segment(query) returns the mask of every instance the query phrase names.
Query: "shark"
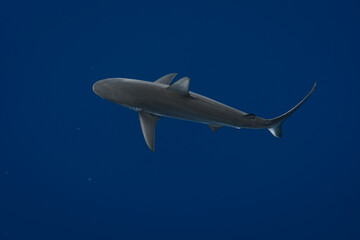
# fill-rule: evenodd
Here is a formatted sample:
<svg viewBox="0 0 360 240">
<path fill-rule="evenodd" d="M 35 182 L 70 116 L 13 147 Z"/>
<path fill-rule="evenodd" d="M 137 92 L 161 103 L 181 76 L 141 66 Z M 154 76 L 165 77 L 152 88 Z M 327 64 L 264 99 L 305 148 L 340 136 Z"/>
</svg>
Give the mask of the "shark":
<svg viewBox="0 0 360 240">
<path fill-rule="evenodd" d="M 160 118 L 167 117 L 207 124 L 214 132 L 225 126 L 239 129 L 243 128 L 254 129 L 266 129 L 274 136 L 278 138 L 282 137 L 282 124 L 287 119 L 308 99 L 315 89 L 317 82 L 315 82 L 312 88 L 304 98 L 295 106 L 285 113 L 277 117 L 271 119 L 267 119 L 257 116 L 252 113 L 247 113 L 234 108 L 212 99 L 193 92 L 189 91 L 190 77 L 184 77 L 172 83 L 177 73 L 170 73 L 152 82 L 134 79 L 124 78 L 109 78 L 98 81 L 93 84 L 92 88 L 95 94 L 105 99 L 138 112 L 142 131 L 146 143 L 150 150 L 155 151 L 155 128 L 157 123 Z"/>
</svg>

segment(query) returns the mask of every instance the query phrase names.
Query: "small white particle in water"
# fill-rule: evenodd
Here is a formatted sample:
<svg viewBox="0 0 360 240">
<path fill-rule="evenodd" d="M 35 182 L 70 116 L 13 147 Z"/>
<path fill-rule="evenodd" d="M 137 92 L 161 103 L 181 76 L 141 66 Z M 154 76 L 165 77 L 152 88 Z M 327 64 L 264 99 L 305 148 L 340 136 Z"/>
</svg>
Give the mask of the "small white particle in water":
<svg viewBox="0 0 360 240">
<path fill-rule="evenodd" d="M 88 181 L 92 181 L 92 178 L 88 178 Z"/>
<path fill-rule="evenodd" d="M 80 129 L 80 127 L 77 127 L 76 130 L 79 131 Z"/>
</svg>

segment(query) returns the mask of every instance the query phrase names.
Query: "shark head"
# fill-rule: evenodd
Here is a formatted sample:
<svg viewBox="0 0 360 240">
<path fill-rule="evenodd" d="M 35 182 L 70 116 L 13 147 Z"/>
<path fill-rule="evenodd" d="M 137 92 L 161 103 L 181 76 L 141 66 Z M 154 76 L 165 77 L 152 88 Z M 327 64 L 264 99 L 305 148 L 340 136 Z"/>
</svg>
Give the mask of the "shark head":
<svg viewBox="0 0 360 240">
<path fill-rule="evenodd" d="M 109 79 L 105 79 L 95 82 L 92 87 L 95 94 L 105 99 L 118 104 L 126 106 L 129 104 L 129 94 L 127 90 L 127 87 L 126 80 L 121 78 L 107 78 Z"/>
</svg>

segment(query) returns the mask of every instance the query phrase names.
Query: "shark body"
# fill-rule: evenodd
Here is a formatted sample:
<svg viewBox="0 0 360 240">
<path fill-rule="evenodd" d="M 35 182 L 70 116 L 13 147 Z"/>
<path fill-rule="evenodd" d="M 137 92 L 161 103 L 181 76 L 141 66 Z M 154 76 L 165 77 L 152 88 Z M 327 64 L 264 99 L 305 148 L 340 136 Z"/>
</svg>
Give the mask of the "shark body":
<svg viewBox="0 0 360 240">
<path fill-rule="evenodd" d="M 190 78 L 186 77 L 180 79 L 171 85 L 171 83 L 177 74 L 173 73 L 165 76 L 153 82 L 123 78 L 111 78 L 100 80 L 93 85 L 93 91 L 99 96 L 110 101 L 134 110 L 138 112 L 142 130 L 145 140 L 149 148 L 154 152 L 155 140 L 155 129 L 157 121 L 162 117 L 168 117 L 197 122 L 203 123 L 209 125 L 212 130 L 215 131 L 224 126 L 236 128 L 267 129 L 276 137 L 281 137 L 282 133 L 281 124 L 301 106 L 309 97 L 315 89 L 316 82 L 309 93 L 297 105 L 287 112 L 273 119 L 266 119 L 236 109 L 214 100 L 193 92 L 189 91 Z"/>
</svg>

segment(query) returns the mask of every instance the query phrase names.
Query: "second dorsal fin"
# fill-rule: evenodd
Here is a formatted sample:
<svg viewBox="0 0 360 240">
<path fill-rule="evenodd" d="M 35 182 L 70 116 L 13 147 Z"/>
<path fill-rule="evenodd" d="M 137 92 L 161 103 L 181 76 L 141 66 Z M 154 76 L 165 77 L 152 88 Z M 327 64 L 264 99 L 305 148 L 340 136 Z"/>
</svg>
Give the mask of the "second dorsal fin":
<svg viewBox="0 0 360 240">
<path fill-rule="evenodd" d="M 170 89 L 178 92 L 184 95 L 189 95 L 189 90 L 190 78 L 188 77 L 183 77 L 168 87 Z"/>
</svg>

